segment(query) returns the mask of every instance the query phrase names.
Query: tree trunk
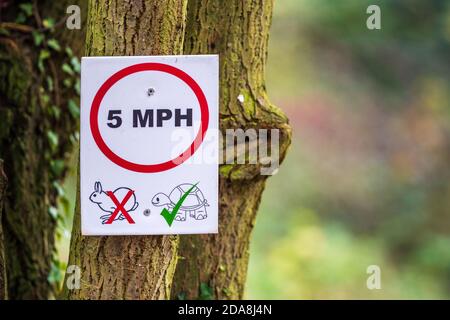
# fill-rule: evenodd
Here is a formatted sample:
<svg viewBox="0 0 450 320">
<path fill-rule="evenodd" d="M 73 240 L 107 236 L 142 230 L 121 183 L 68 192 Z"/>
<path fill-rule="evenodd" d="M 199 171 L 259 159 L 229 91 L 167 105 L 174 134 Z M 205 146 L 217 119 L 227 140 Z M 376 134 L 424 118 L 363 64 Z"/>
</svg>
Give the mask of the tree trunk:
<svg viewBox="0 0 450 320">
<path fill-rule="evenodd" d="M 66 290 L 66 294 L 69 299 L 168 299 L 177 258 L 178 236 L 125 236 L 103 237 L 81 237 L 79 198 L 78 194 L 71 245 L 69 264 L 81 266 L 81 288 L 77 290 Z M 159 55 L 178 54 L 182 53 L 186 13 L 186 0 L 149 0 L 137 1 L 113 0 L 108 2 L 90 1 L 86 46 L 86 54 L 99 56 L 112 55 Z"/>
<path fill-rule="evenodd" d="M 7 300 L 7 288 L 6 267 L 6 263 L 4 253 L 4 241 L 2 224 L 1 224 L 3 213 L 3 205 L 5 192 L 7 183 L 7 179 L 4 173 L 3 168 L 3 162 L 4 161 L 0 160 L 0 300 Z"/>
<path fill-rule="evenodd" d="M 8 179 L 8 187 L 3 199 L 3 227 L 7 268 L 9 299 L 47 299 L 52 287 L 47 279 L 51 266 L 54 248 L 54 237 L 57 215 L 55 208 L 61 181 L 64 177 L 67 168 L 64 160 L 76 142 L 74 138 L 78 126 L 76 112 L 76 91 L 73 86 L 62 86 L 63 80 L 69 79 L 74 84 L 76 75 L 72 68 L 71 76 L 60 68 L 65 62 L 70 67 L 73 55 L 66 52 L 65 47 L 81 39 L 82 32 L 76 31 L 65 40 L 61 40 L 67 31 L 64 27 L 67 2 L 42 1 L 30 7 L 29 1 L 19 8 L 19 3 L 8 2 L 2 3 L 0 27 L 0 107 L 0 158 L 4 160 L 4 169 Z M 71 98 L 74 106 L 68 111 L 68 102 Z M 58 22 L 53 28 L 50 18 Z"/>
<path fill-rule="evenodd" d="M 265 128 L 280 129 L 279 157 L 282 162 L 290 143 L 291 131 L 287 119 L 283 113 L 269 102 L 265 89 L 264 75 L 267 53 L 267 46 L 273 5 L 273 1 L 265 0 L 239 1 L 239 0 L 227 1 L 225 6 L 221 0 L 202 1 L 198 0 L 190 0 L 188 4 L 186 33 L 184 49 L 184 54 L 197 54 L 216 53 L 220 54 L 220 127 L 223 134 L 225 129 L 234 128 Z M 199 298 L 238 299 L 243 297 L 249 254 L 249 240 L 267 176 L 260 175 L 260 165 L 236 165 L 221 165 L 220 174 L 220 219 L 218 235 L 197 235 L 180 237 L 179 258 L 172 289 L 172 297 L 194 299 Z"/>
</svg>

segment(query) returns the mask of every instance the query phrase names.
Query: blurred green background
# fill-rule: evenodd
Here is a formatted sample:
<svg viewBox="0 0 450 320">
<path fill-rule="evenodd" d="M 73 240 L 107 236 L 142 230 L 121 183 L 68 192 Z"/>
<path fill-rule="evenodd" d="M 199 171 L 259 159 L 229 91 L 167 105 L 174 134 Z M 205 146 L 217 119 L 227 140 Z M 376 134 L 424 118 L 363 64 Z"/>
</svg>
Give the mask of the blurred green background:
<svg viewBox="0 0 450 320">
<path fill-rule="evenodd" d="M 410 299 L 450 298 L 450 62 L 450 1 L 442 0 L 368 0 L 276 0 L 270 40 L 267 74 L 267 86 L 271 99 L 289 115 L 294 134 L 292 147 L 278 174 L 268 180 L 252 239 L 246 298 L 261 299 L 364 299 Z M 58 229 L 59 261 L 55 265 L 48 280 L 58 283 L 61 279 L 67 257 L 73 209 L 73 203 L 61 203 L 60 210 L 67 212 Z M 381 7 L 381 30 L 368 30 L 366 26 L 366 9 L 372 3 Z M 378 265 L 381 269 L 381 290 L 367 290 L 368 265 Z M 69 198 L 74 199 L 76 184 L 75 168 L 64 186 Z"/>
<path fill-rule="evenodd" d="M 294 132 L 293 145 L 278 174 L 268 180 L 253 235 L 246 298 L 288 299 L 345 298 L 368 299 L 450 298 L 450 78 L 450 1 L 410 0 L 405 1 L 321 0 L 282 0 L 276 2 L 270 41 L 267 74 L 267 86 L 270 98 L 288 114 Z M 381 30 L 368 30 L 366 26 L 366 9 L 372 3 L 381 7 Z M 367 267 L 374 264 L 381 268 L 381 290 L 367 290 Z"/>
</svg>

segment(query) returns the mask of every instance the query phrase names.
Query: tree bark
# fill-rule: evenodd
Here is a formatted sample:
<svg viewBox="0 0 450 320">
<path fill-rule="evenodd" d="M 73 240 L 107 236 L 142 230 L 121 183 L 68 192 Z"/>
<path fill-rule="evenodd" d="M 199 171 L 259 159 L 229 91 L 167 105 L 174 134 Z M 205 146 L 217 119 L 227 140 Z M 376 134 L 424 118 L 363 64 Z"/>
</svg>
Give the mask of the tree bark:
<svg viewBox="0 0 450 320">
<path fill-rule="evenodd" d="M 286 116 L 267 99 L 264 78 L 269 31 L 271 20 L 273 1 L 267 0 L 242 1 L 238 0 L 227 1 L 226 5 L 220 0 L 203 1 L 199 0 L 190 0 L 188 4 L 187 24 L 184 49 L 184 54 L 197 54 L 216 53 L 220 54 L 220 127 L 224 135 L 224 129 L 235 128 L 253 128 L 280 129 L 279 157 L 282 162 L 291 140 L 291 132 Z M 250 235 L 253 228 L 257 211 L 267 176 L 260 175 L 260 165 L 234 165 L 222 165 L 220 169 L 220 180 L 219 233 L 215 235 L 202 235 L 180 236 L 179 261 L 176 270 L 172 291 L 172 298 L 181 298 L 194 299 L 198 298 L 239 299 L 243 297 L 249 254 Z"/>
<path fill-rule="evenodd" d="M 66 296 L 70 299 L 169 299 L 171 284 L 177 260 L 178 236 L 125 236 L 103 237 L 81 237 L 79 198 L 78 194 L 71 245 L 69 264 L 81 266 L 81 288 L 77 290 L 66 290 Z M 108 2 L 100 1 L 90 1 L 86 46 L 86 54 L 99 56 L 110 55 L 159 55 L 178 54 L 182 53 L 186 13 L 186 0 L 149 0 L 137 1 L 113 0 Z"/>
<path fill-rule="evenodd" d="M 6 268 L 6 264 L 4 252 L 4 241 L 2 224 L 1 224 L 3 213 L 3 209 L 4 197 L 6 189 L 7 183 L 7 179 L 5 174 L 3 170 L 3 162 L 4 161 L 0 160 L 0 300 L 7 300 L 7 287 Z"/>
<path fill-rule="evenodd" d="M 0 36 L 0 117 L 2 121 L 0 125 L 0 158 L 4 160 L 4 169 L 8 179 L 8 187 L 3 199 L 3 226 L 9 297 L 13 299 L 47 299 L 52 288 L 47 279 L 50 270 L 54 248 L 54 236 L 56 223 L 55 212 L 51 207 L 56 207 L 56 200 L 58 196 L 58 185 L 64 177 L 67 167 L 64 161 L 75 143 L 73 134 L 77 131 L 78 123 L 67 109 L 67 101 L 77 96 L 73 87 L 67 88 L 61 85 L 67 75 L 59 67 L 65 63 L 70 63 L 64 47 L 80 40 L 83 32 L 77 31 L 62 40 L 64 34 L 69 31 L 64 28 L 64 19 L 66 15 L 66 6 L 69 0 L 60 2 L 44 1 L 36 2 L 29 12 L 21 8 L 18 3 L 5 2 L 1 11 L 0 28 L 2 32 Z M 53 28 L 45 24 L 47 18 L 52 18 L 61 23 Z"/>
</svg>

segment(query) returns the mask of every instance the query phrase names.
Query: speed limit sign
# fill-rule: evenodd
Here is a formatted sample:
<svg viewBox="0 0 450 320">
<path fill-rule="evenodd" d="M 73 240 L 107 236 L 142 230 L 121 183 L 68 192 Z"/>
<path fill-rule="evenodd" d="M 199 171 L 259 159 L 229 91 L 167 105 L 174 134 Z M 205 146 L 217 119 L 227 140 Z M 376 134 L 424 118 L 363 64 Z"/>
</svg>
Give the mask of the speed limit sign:
<svg viewBox="0 0 450 320">
<path fill-rule="evenodd" d="M 128 235 L 217 233 L 218 226 L 218 55 L 198 55 L 194 56 L 87 57 L 82 58 L 81 83 L 81 152 L 80 156 L 82 235 Z"/>
</svg>

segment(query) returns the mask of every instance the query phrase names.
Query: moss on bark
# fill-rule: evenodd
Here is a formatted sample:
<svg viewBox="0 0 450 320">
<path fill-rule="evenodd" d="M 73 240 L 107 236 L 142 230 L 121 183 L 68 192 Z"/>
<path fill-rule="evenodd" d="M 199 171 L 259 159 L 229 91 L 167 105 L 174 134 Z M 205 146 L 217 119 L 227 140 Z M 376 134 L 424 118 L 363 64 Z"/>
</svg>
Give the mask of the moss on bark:
<svg viewBox="0 0 450 320">
<path fill-rule="evenodd" d="M 236 0 L 228 1 L 225 6 L 221 0 L 202 1 L 198 0 L 190 0 L 188 6 L 188 15 L 184 50 L 184 54 L 201 54 L 214 53 L 220 55 L 220 127 L 224 134 L 225 129 L 241 128 L 245 130 L 251 128 L 280 129 L 280 164 L 284 157 L 291 140 L 291 132 L 286 115 L 269 101 L 266 93 L 264 80 L 268 41 L 273 5 L 273 1 L 262 0 L 242 1 Z M 248 263 L 250 237 L 267 176 L 260 176 L 260 165 L 250 165 L 226 164 L 220 168 L 220 178 L 219 235 L 196 235 L 180 237 L 179 258 L 172 291 L 172 298 L 184 297 L 190 299 L 199 298 L 202 285 L 212 288 L 211 298 L 224 299 L 237 299 L 243 297 Z M 237 99 L 241 94 L 244 99 Z"/>
<path fill-rule="evenodd" d="M 66 290 L 65 295 L 70 299 L 168 299 L 177 258 L 178 236 L 90 237 L 81 237 L 79 198 L 79 193 L 75 212 L 74 227 L 72 235 L 69 265 L 77 265 L 81 267 L 81 288 L 77 290 Z M 140 1 L 111 0 L 106 2 L 90 1 L 86 46 L 86 55 L 142 55 L 181 54 L 183 46 L 186 8 L 186 0 Z"/>
<path fill-rule="evenodd" d="M 38 46 L 35 42 L 32 31 L 41 30 L 43 25 L 39 14 L 45 14 L 45 18 L 57 19 L 65 16 L 65 7 L 69 0 L 56 3 L 52 1 L 41 1 L 33 9 L 34 15 L 30 15 L 19 30 L 12 29 L 4 31 L 0 37 L 0 115 L 2 119 L 0 126 L 0 158 L 4 160 L 4 169 L 8 179 L 8 187 L 3 199 L 3 226 L 9 299 L 46 299 L 53 288 L 47 279 L 50 270 L 54 248 L 54 236 L 56 221 L 49 213 L 49 208 L 56 205 L 58 191 L 53 184 L 63 179 L 66 169 L 64 164 L 55 171 L 52 165 L 56 161 L 63 163 L 66 156 L 73 146 L 71 136 L 77 129 L 77 123 L 67 110 L 67 99 L 77 96 L 74 89 L 58 86 L 63 77 L 63 70 L 50 68 L 62 65 L 65 58 L 63 51 L 58 52 L 47 47 L 46 40 L 52 38 L 60 40 L 66 29 L 39 31 L 44 40 Z M 20 8 L 17 3 L 7 3 L 2 10 L 2 21 L 15 21 Z M 61 48 L 80 40 L 83 31 L 79 31 L 66 40 L 58 42 Z M 45 49 L 52 56 L 41 64 L 42 71 L 38 66 L 40 54 Z M 48 86 L 49 81 L 54 85 L 53 90 Z M 54 110 L 59 110 L 59 117 L 55 116 Z"/>
</svg>

